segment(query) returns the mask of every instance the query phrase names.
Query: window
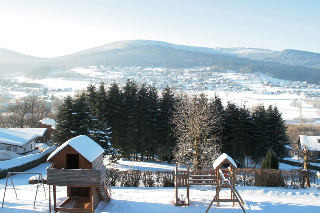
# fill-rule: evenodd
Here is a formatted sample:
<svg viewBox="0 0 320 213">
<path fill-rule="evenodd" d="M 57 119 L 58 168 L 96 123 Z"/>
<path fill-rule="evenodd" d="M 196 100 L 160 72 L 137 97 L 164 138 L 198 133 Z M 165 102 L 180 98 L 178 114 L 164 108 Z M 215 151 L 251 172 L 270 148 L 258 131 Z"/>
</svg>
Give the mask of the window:
<svg viewBox="0 0 320 213">
<path fill-rule="evenodd" d="M 15 146 L 12 147 L 12 152 L 17 152 L 17 147 Z"/>
<path fill-rule="evenodd" d="M 7 151 L 11 151 L 11 146 L 8 146 L 7 149 Z"/>
<path fill-rule="evenodd" d="M 31 148 L 32 151 L 32 143 L 30 148 Z"/>
</svg>

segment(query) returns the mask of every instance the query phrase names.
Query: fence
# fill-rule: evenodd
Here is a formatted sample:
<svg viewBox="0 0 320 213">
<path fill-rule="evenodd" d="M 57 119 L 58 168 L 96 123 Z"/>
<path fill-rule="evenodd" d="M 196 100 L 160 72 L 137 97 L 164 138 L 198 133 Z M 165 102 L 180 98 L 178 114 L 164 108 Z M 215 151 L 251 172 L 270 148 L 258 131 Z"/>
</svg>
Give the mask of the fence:
<svg viewBox="0 0 320 213">
<path fill-rule="evenodd" d="M 117 169 L 107 169 L 107 178 L 109 178 L 110 184 L 113 186 L 138 187 L 174 187 L 174 171 L 149 171 L 131 170 L 121 171 Z M 279 181 L 278 185 L 281 186 L 294 188 L 301 187 L 305 187 L 305 183 L 306 171 L 301 169 L 291 170 L 271 170 L 249 169 L 237 169 L 235 180 L 235 185 L 242 186 L 269 186 L 264 184 L 259 179 L 261 175 L 265 178 L 268 184 L 268 180 L 273 180 L 275 175 L 280 178 L 275 181 Z M 311 184 L 319 185 L 319 180 L 317 177 L 315 172 L 310 171 L 309 174 Z"/>
</svg>

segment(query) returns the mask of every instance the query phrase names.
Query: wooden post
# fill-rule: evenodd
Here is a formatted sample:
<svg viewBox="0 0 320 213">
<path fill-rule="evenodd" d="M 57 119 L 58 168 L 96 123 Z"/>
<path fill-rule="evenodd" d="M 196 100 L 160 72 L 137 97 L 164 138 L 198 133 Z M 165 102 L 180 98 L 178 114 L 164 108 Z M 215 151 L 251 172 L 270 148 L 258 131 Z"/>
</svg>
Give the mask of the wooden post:
<svg viewBox="0 0 320 213">
<path fill-rule="evenodd" d="M 51 189 L 50 184 L 49 186 L 49 213 L 51 213 L 51 191 L 50 193 Z"/>
<path fill-rule="evenodd" d="M 231 177 L 230 175 L 231 181 L 230 182 L 233 187 L 235 186 L 235 181 L 234 183 L 235 179 L 234 181 L 235 177 L 234 172 L 232 172 Z M 233 200 L 235 199 L 235 194 L 231 188 L 231 192 L 233 196 L 232 197 Z M 235 202 L 233 201 L 233 207 L 235 206 Z"/>
<path fill-rule="evenodd" d="M 189 195 L 189 165 L 187 168 L 187 179 L 186 182 L 187 180 L 186 186 L 187 184 L 187 193 L 188 205 L 188 207 L 190 202 Z"/>
<path fill-rule="evenodd" d="M 56 200 L 56 185 L 53 185 L 53 192 L 54 206 L 54 211 L 56 212 L 57 211 Z"/>
<path fill-rule="evenodd" d="M 90 187 L 90 201 L 91 213 L 94 213 L 94 192 L 93 191 L 94 187 Z"/>
<path fill-rule="evenodd" d="M 216 192 L 217 206 L 218 208 L 219 206 L 219 193 L 218 188 L 220 187 L 221 183 L 220 173 L 219 172 L 217 168 L 216 171 L 216 175 L 218 179 L 217 183 Z"/>
<path fill-rule="evenodd" d="M 178 184 L 177 186 L 178 182 L 177 180 L 178 170 L 178 165 L 176 162 L 175 175 L 175 205 L 179 204 L 178 203 Z"/>
</svg>

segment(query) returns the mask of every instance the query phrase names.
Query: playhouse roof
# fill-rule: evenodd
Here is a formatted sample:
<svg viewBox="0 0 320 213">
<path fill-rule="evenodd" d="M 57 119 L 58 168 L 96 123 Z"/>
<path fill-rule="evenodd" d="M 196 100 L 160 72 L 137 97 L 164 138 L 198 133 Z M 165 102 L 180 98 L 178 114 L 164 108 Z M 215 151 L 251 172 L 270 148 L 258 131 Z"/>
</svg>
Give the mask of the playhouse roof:
<svg viewBox="0 0 320 213">
<path fill-rule="evenodd" d="M 236 169 L 237 167 L 237 166 L 233 159 L 225 153 L 221 154 L 214 162 L 213 165 L 214 169 L 219 168 L 217 167 L 221 166 L 221 164 L 225 163 L 229 163 L 233 165 Z M 229 162 L 226 162 L 227 161 Z"/>
<path fill-rule="evenodd" d="M 64 143 L 53 152 L 51 153 L 47 159 L 47 161 L 49 161 L 58 153 L 68 145 L 69 145 L 85 158 L 91 163 L 97 158 L 104 152 L 103 148 L 90 138 L 89 137 L 84 135 L 80 135 L 69 140 Z"/>
<path fill-rule="evenodd" d="M 313 136 L 299 135 L 300 139 L 301 148 L 304 148 L 302 147 L 307 146 L 307 148 L 311 151 L 320 151 L 320 136 Z"/>
<path fill-rule="evenodd" d="M 1 128 L 0 129 L 0 143 L 9 144 L 17 146 L 22 146 L 26 144 L 38 136 L 36 134 L 19 131 L 11 129 Z"/>
</svg>

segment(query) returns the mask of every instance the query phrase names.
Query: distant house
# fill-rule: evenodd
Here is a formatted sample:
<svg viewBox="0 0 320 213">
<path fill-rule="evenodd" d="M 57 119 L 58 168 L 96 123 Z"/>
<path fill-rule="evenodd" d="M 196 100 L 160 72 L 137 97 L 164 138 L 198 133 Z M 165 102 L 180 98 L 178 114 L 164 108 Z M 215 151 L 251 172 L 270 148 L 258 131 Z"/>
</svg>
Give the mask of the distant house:
<svg viewBox="0 0 320 213">
<path fill-rule="evenodd" d="M 45 137 L 47 130 L 47 128 L 0 128 L 0 150 L 5 150 L 13 152 L 20 154 L 32 151 L 36 149 L 36 145 L 39 143 L 43 143 L 47 142 L 47 138 Z"/>
<path fill-rule="evenodd" d="M 313 152 L 313 158 L 318 159 L 320 158 L 320 136 L 315 136 L 299 135 L 299 141 L 298 141 L 301 147 L 301 149 L 303 149 L 305 145 L 308 149 L 308 150 Z"/>
<path fill-rule="evenodd" d="M 15 152 L 19 154 L 25 153 L 31 151 L 35 150 L 35 141 L 37 137 L 37 135 L 33 133 L 28 133 L 20 131 L 9 129 L 0 128 L 0 150 L 5 150 Z"/>
<path fill-rule="evenodd" d="M 52 140 L 52 136 L 54 131 L 55 131 L 55 127 L 56 123 L 54 119 L 46 118 L 44 119 L 43 119 L 39 121 L 41 129 L 42 128 L 47 128 L 47 133 L 46 131 L 45 138 L 48 140 Z"/>
</svg>

